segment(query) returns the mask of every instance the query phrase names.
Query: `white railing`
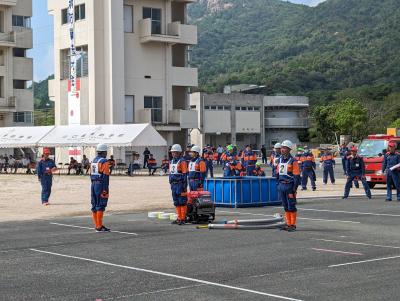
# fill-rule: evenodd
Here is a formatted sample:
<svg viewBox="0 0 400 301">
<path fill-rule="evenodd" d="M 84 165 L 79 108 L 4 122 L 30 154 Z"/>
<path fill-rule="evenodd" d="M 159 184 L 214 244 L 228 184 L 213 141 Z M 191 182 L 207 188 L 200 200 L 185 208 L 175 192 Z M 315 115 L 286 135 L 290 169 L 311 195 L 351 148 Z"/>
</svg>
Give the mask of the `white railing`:
<svg viewBox="0 0 400 301">
<path fill-rule="evenodd" d="M 15 34 L 14 32 L 4 33 L 0 32 L 0 42 L 15 42 Z"/>
<path fill-rule="evenodd" d="M 11 108 L 15 108 L 16 106 L 16 97 L 12 96 L 14 97 L 2 98 L 0 98 L 0 107 Z"/>
</svg>

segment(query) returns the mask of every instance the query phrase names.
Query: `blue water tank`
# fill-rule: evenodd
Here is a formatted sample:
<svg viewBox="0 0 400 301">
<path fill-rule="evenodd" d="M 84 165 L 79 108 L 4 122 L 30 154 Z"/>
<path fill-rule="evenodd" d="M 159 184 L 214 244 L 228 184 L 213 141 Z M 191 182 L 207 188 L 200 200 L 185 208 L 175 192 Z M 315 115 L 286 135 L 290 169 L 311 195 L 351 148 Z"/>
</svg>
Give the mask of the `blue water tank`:
<svg viewBox="0 0 400 301">
<path fill-rule="evenodd" d="M 224 178 L 220 178 L 206 179 L 205 185 L 205 189 L 211 193 L 211 196 L 216 206 L 225 207 L 230 207 L 234 208 L 239 207 L 255 207 L 273 205 L 279 205 L 280 201 L 278 200 L 277 183 L 275 178 L 253 177 L 228 177 Z"/>
</svg>

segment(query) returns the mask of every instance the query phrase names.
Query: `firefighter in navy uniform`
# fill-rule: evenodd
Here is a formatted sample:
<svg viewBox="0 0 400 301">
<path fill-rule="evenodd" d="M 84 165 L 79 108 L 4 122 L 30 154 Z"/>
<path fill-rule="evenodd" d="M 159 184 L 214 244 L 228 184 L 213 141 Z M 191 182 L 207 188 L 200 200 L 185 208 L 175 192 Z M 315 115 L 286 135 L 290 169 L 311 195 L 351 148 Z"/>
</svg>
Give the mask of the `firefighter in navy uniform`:
<svg viewBox="0 0 400 301">
<path fill-rule="evenodd" d="M 346 170 L 347 180 L 344 193 L 343 199 L 347 199 L 350 193 L 350 189 L 352 186 L 352 182 L 356 179 L 360 179 L 364 188 L 367 197 L 370 199 L 372 198 L 371 192 L 365 177 L 365 165 L 362 157 L 357 154 L 357 147 L 353 146 L 351 149 L 351 154 L 346 160 Z"/>
<path fill-rule="evenodd" d="M 201 158 L 201 148 L 195 145 L 191 149 L 191 154 L 192 158 L 190 162 L 189 161 L 188 172 L 188 177 L 189 187 L 190 191 L 202 191 L 204 186 L 204 182 L 206 177 L 206 165 L 205 161 Z"/>
<path fill-rule="evenodd" d="M 253 172 L 252 176 L 261 177 L 265 177 L 266 175 L 265 176 L 265 172 L 261 167 L 261 163 L 259 162 L 256 163 L 256 167 L 253 171 Z"/>
<path fill-rule="evenodd" d="M 307 186 L 308 178 L 310 178 L 312 189 L 314 191 L 316 190 L 315 175 L 315 170 L 316 166 L 315 159 L 313 155 L 310 150 L 305 148 L 303 156 L 301 158 L 301 180 L 302 190 L 307 190 Z"/>
<path fill-rule="evenodd" d="M 242 153 L 242 164 L 246 171 L 246 175 L 249 176 L 253 176 L 253 172 L 256 166 L 257 160 L 257 156 L 255 152 L 253 151 L 251 146 L 250 145 L 246 145 L 245 149 Z"/>
<path fill-rule="evenodd" d="M 329 150 L 325 150 L 323 155 L 322 155 L 320 159 L 320 163 L 322 164 L 323 174 L 323 184 L 326 185 L 328 180 L 328 175 L 329 175 L 331 183 L 335 184 L 334 168 L 335 166 L 335 159 Z"/>
<path fill-rule="evenodd" d="M 170 183 L 173 201 L 176 208 L 177 220 L 172 222 L 173 224 L 184 225 L 185 224 L 187 209 L 187 165 L 185 161 L 182 156 L 182 149 L 180 145 L 176 144 L 171 147 L 172 158 L 173 157 L 170 163 L 169 178 L 169 183 Z"/>
<path fill-rule="evenodd" d="M 207 167 L 206 175 L 208 176 L 209 174 L 212 179 L 214 177 L 213 168 L 213 163 L 214 155 L 211 146 L 207 145 L 207 147 L 204 151 L 203 154 L 203 158 L 206 164 L 206 169 Z"/>
<path fill-rule="evenodd" d="M 108 203 L 109 193 L 110 164 L 106 158 L 107 156 L 107 145 L 103 144 L 99 144 L 96 149 L 97 153 L 96 157 L 91 164 L 91 175 L 90 173 L 91 181 L 91 200 L 93 221 L 97 232 L 108 232 L 111 230 L 103 225 L 103 215 Z"/>
<path fill-rule="evenodd" d="M 392 186 L 396 187 L 396 196 L 398 201 L 400 201 L 400 168 L 398 168 L 391 170 L 391 168 L 399 164 L 400 164 L 400 155 L 396 151 L 396 141 L 390 141 L 388 145 L 388 152 L 385 154 L 382 166 L 382 172 L 386 175 L 387 191 L 386 201 L 392 201 Z"/>
<path fill-rule="evenodd" d="M 274 146 L 274 150 L 273 150 L 269 159 L 269 165 L 272 169 L 272 177 L 276 177 L 276 171 L 277 163 L 281 154 L 281 145 L 280 143 L 276 143 Z"/>
<path fill-rule="evenodd" d="M 49 158 L 50 152 L 49 148 L 45 148 L 43 152 L 43 159 L 38 163 L 37 172 L 38 178 L 41 184 L 42 188 L 41 198 L 42 204 L 46 206 L 49 205 L 49 200 L 51 193 L 52 186 L 53 174 L 57 169 L 55 163 L 52 159 Z"/>
<path fill-rule="evenodd" d="M 230 177 L 239 176 L 241 171 L 242 171 L 242 166 L 240 162 L 239 157 L 235 154 L 235 150 L 233 146 L 229 145 L 228 147 L 227 145 L 227 150 L 221 157 L 222 160 L 224 165 L 223 170 L 223 177 Z"/>
<path fill-rule="evenodd" d="M 183 158 L 186 162 L 187 166 L 188 165 L 192 158 L 191 153 L 191 149 L 192 145 L 190 144 L 186 146 L 186 149 L 184 153 Z"/>
<path fill-rule="evenodd" d="M 296 221 L 297 217 L 296 198 L 297 189 L 300 183 L 300 170 L 298 162 L 291 156 L 290 152 L 293 147 L 292 141 L 287 140 L 282 143 L 282 153 L 279 159 L 276 175 L 278 182 L 278 192 L 279 198 L 282 202 L 285 212 L 286 226 L 282 229 L 291 232 L 296 231 Z"/>
</svg>

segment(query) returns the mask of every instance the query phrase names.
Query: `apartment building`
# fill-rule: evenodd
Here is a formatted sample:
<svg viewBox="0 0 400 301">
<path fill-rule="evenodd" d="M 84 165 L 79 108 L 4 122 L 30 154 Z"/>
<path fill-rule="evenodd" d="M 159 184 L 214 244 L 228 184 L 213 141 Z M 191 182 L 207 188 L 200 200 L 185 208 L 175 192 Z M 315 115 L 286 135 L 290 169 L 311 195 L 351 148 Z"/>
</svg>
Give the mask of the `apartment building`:
<svg viewBox="0 0 400 301">
<path fill-rule="evenodd" d="M 33 63 L 32 58 L 27 58 L 27 51 L 33 47 L 32 31 L 31 27 L 32 5 L 32 0 L 10 0 L 0 1 L 0 127 L 23 126 L 28 126 L 33 125 L 33 92 L 30 88 L 33 78 Z"/>
<path fill-rule="evenodd" d="M 189 67 L 188 58 L 188 47 L 197 44 L 197 26 L 187 25 L 187 5 L 195 0 L 75 0 L 75 44 L 80 56 L 77 64 L 78 86 L 80 94 L 80 124 L 89 124 L 151 123 L 170 144 L 176 142 L 185 143 L 187 139 L 187 128 L 197 128 L 196 112 L 188 110 L 188 88 L 198 86 L 198 69 Z M 49 96 L 55 103 L 56 125 L 64 125 L 69 123 L 68 97 L 70 66 L 69 48 L 70 42 L 67 14 L 68 0 L 48 0 L 48 11 L 54 18 L 54 38 L 55 78 L 49 82 Z"/>
<path fill-rule="evenodd" d="M 198 128 L 191 131 L 191 142 L 198 145 L 203 146 L 209 144 L 214 145 L 219 145 L 234 144 L 240 147 L 250 144 L 258 148 L 262 145 L 270 146 L 283 140 L 288 139 L 294 142 L 299 142 L 299 132 L 306 130 L 309 126 L 308 115 L 309 100 L 307 97 L 295 96 L 269 96 L 238 93 L 213 94 L 199 93 L 194 93 L 190 95 L 190 108 L 196 112 L 199 124 Z"/>
</svg>

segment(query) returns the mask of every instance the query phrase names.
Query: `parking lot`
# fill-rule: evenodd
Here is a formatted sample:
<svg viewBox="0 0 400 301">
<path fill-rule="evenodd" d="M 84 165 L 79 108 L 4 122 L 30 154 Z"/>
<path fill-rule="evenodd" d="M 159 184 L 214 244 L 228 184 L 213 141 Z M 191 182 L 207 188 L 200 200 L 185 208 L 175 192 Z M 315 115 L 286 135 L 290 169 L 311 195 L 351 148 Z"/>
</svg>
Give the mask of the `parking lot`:
<svg viewBox="0 0 400 301">
<path fill-rule="evenodd" d="M 375 197 L 372 201 L 360 196 L 346 200 L 336 198 L 299 200 L 298 231 L 293 233 L 276 230 L 253 230 L 249 231 L 196 229 L 195 225 L 177 226 L 165 221 L 148 219 L 146 213 L 108 215 L 104 221 L 114 231 L 110 233 L 97 233 L 93 231 L 90 216 L 71 217 L 34 221 L 8 222 L 0 223 L 0 288 L 1 300 L 222 300 L 398 300 L 398 268 L 400 260 L 400 202 L 384 202 L 384 197 Z M 282 210 L 278 207 L 231 209 L 217 208 L 218 221 L 237 218 L 264 218 Z"/>
</svg>

